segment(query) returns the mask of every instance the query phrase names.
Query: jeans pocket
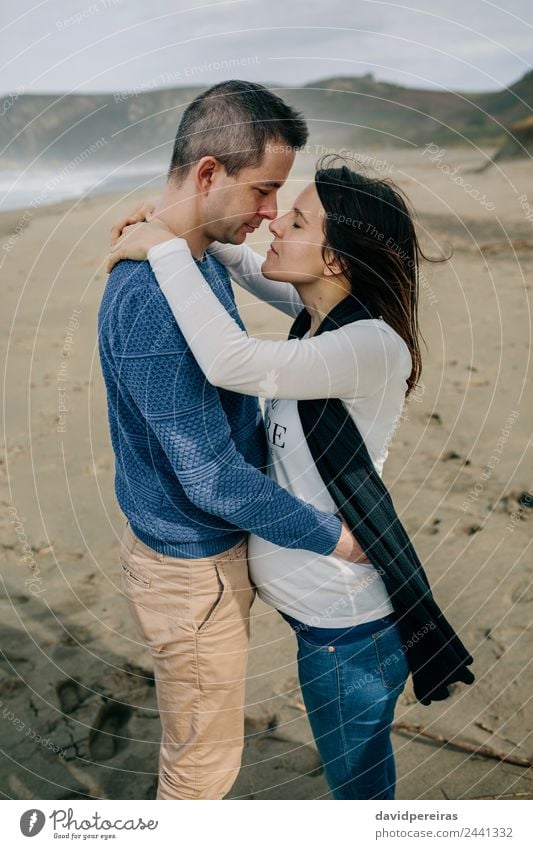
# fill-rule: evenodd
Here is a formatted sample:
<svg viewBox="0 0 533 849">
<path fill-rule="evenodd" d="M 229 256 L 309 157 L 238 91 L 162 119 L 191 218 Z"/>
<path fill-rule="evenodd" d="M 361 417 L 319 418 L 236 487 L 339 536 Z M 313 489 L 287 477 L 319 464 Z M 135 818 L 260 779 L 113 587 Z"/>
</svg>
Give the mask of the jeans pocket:
<svg viewBox="0 0 533 849">
<path fill-rule="evenodd" d="M 319 677 L 330 671 L 332 667 L 336 668 L 336 657 L 337 651 L 336 647 L 326 644 L 321 645 L 306 639 L 299 632 L 296 634 L 297 640 L 297 662 L 301 674 L 306 678 L 308 673 L 302 670 L 312 670 L 313 674 L 313 679 L 316 675 Z"/>
<path fill-rule="evenodd" d="M 294 631 L 297 638 L 298 647 L 301 643 L 304 648 L 312 650 L 319 650 L 325 647 L 318 644 L 307 639 L 302 635 L 302 631 Z"/>
<path fill-rule="evenodd" d="M 372 635 L 383 685 L 389 689 L 393 689 L 404 686 L 409 673 L 409 669 L 406 654 L 403 648 L 397 625 L 392 625 Z"/>
</svg>

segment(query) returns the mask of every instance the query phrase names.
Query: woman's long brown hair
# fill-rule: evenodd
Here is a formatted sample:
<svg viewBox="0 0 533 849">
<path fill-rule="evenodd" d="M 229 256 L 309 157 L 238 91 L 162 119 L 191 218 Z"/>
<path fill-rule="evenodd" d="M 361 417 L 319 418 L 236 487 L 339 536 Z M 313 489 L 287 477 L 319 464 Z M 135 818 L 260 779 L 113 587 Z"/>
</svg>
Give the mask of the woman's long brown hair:
<svg viewBox="0 0 533 849">
<path fill-rule="evenodd" d="M 403 338 L 411 354 L 412 369 L 408 382 L 407 396 L 416 386 L 421 376 L 422 364 L 420 345 L 421 334 L 418 317 L 419 285 L 419 259 L 426 256 L 421 251 L 411 211 L 399 188 L 389 179 L 372 178 L 352 169 L 345 164 L 331 167 L 330 163 L 339 159 L 336 155 L 327 155 L 318 162 L 315 178 L 315 183 L 324 211 L 324 259 L 331 265 L 331 253 L 341 267 L 352 288 L 352 293 L 361 300 L 370 302 L 387 323 Z"/>
</svg>

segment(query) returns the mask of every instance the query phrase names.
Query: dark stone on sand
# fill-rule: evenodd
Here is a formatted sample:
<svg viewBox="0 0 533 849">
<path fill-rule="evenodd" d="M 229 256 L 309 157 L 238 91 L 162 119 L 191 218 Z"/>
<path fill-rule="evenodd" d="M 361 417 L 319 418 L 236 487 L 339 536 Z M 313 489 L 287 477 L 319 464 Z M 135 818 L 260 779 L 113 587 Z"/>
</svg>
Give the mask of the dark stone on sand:
<svg viewBox="0 0 533 849">
<path fill-rule="evenodd" d="M 520 506 L 526 509 L 533 509 L 533 492 L 529 491 L 523 491 L 518 497 L 518 502 Z"/>
</svg>

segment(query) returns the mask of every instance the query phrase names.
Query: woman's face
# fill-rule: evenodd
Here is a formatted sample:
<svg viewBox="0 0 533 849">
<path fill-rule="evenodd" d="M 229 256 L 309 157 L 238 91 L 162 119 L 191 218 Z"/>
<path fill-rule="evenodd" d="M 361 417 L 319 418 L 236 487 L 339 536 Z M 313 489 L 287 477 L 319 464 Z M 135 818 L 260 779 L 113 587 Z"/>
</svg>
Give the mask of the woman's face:
<svg viewBox="0 0 533 849">
<path fill-rule="evenodd" d="M 268 225 L 274 238 L 262 267 L 262 274 L 269 279 L 289 282 L 297 285 L 315 282 L 319 278 L 323 277 L 326 269 L 322 255 L 324 240 L 324 219 L 325 213 L 313 181 L 297 197 L 291 210 Z"/>
</svg>

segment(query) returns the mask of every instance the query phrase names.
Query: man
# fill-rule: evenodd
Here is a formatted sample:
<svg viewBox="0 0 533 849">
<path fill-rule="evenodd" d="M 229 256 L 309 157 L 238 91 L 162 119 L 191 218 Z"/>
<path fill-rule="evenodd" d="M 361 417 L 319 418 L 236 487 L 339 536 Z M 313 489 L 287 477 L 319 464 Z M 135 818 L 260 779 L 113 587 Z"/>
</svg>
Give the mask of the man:
<svg viewBox="0 0 533 849">
<path fill-rule="evenodd" d="M 338 516 L 324 513 L 292 496 L 263 473 L 266 457 L 266 441 L 257 399 L 216 388 L 207 382 L 186 344 L 148 263 L 120 262 L 109 276 L 99 315 L 99 349 L 107 391 L 111 436 L 116 458 L 116 495 L 128 522 L 122 543 L 123 590 L 139 633 L 151 651 L 162 730 L 157 799 L 220 799 L 229 791 L 238 773 L 243 745 L 244 689 L 249 633 L 249 612 L 254 596 L 246 564 L 246 534 L 250 531 L 287 548 L 302 548 L 355 561 L 364 555 Z M 239 244 L 265 220 L 277 217 L 276 193 L 286 181 L 297 150 L 307 139 L 307 127 L 299 115 L 278 97 L 258 84 L 229 80 L 198 96 L 186 109 L 177 132 L 166 188 L 154 213 L 177 235 L 185 237 L 207 282 L 242 328 L 226 270 L 204 250 L 215 240 Z"/>
</svg>

